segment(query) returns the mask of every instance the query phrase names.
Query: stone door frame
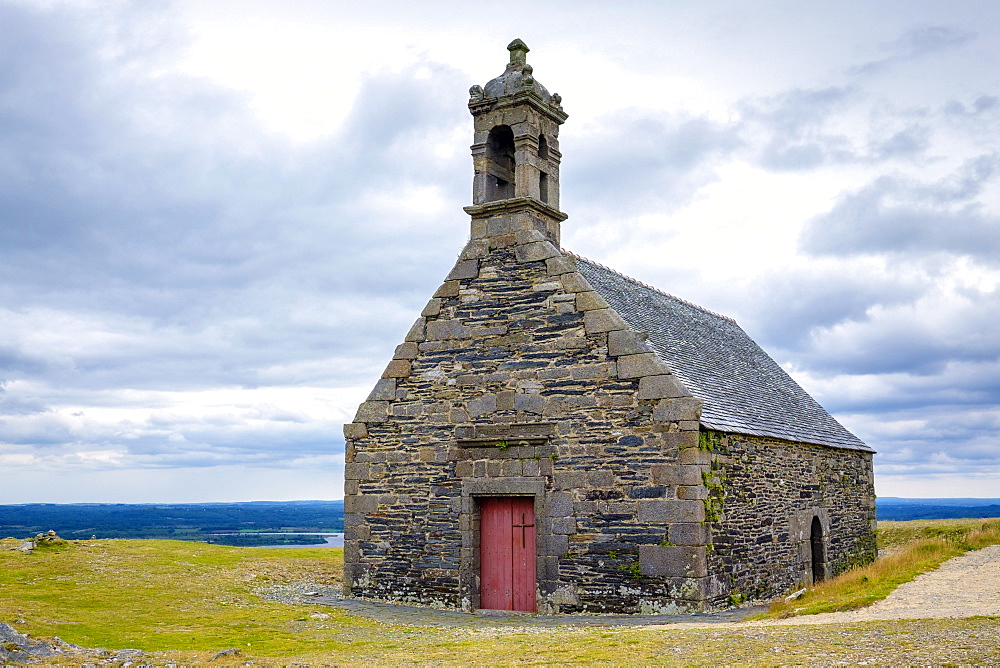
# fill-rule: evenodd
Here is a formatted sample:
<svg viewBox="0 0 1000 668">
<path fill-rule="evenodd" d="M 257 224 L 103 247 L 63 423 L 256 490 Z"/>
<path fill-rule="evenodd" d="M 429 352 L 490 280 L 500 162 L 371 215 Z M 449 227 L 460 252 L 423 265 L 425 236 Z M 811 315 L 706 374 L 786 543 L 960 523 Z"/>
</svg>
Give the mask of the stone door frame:
<svg viewBox="0 0 1000 668">
<path fill-rule="evenodd" d="M 800 582 L 802 586 L 807 587 L 812 586 L 815 580 L 813 571 L 812 530 L 814 518 L 819 520 L 824 548 L 824 554 L 822 579 L 829 577 L 829 551 L 830 521 L 828 509 L 820 506 L 797 511 L 790 519 L 789 534 L 798 545 L 798 558 L 800 573 Z"/>
</svg>

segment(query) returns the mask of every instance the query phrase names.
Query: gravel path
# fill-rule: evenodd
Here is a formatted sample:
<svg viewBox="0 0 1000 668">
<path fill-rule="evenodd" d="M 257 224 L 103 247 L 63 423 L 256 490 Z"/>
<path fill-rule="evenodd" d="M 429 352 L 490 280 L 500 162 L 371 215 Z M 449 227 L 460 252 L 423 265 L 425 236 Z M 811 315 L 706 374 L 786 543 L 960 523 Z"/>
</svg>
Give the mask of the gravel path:
<svg viewBox="0 0 1000 668">
<path fill-rule="evenodd" d="M 767 608 L 761 606 L 694 615 L 505 615 L 482 611 L 470 613 L 432 608 L 343 598 L 330 590 L 292 597 L 288 602 L 315 603 L 343 609 L 384 622 L 429 626 L 460 627 L 502 626 L 511 627 L 659 626 L 677 628 L 704 628 L 708 626 L 760 626 L 845 623 L 897 619 L 962 618 L 977 616 L 1000 616 L 1000 544 L 973 551 L 947 561 L 936 570 L 922 575 L 898 588 L 887 598 L 867 608 L 855 611 L 801 616 L 782 620 L 740 621 Z"/>
<path fill-rule="evenodd" d="M 562 615 L 541 615 L 484 610 L 466 612 L 415 605 L 402 605 L 376 601 L 344 598 L 331 592 L 325 592 L 311 598 L 298 598 L 287 602 L 327 605 L 349 611 L 378 621 L 399 624 L 460 628 L 475 628 L 498 627 L 513 629 L 562 627 L 614 627 L 670 625 L 680 622 L 694 622 L 699 626 L 714 626 L 738 621 L 766 610 L 766 606 L 749 607 L 712 613 L 649 615 L 614 614 Z"/>
</svg>

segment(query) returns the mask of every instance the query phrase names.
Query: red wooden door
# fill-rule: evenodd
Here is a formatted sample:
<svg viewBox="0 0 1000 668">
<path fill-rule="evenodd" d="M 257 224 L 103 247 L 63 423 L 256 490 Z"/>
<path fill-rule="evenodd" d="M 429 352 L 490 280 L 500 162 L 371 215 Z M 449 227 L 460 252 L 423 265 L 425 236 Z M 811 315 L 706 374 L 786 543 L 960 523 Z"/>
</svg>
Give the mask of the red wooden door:
<svg viewBox="0 0 1000 668">
<path fill-rule="evenodd" d="M 534 514 L 534 497 L 491 497 L 482 499 L 480 506 L 481 515 L 480 530 L 481 539 L 480 550 L 480 608 L 505 610 L 536 611 L 536 595 L 535 590 L 536 558 Z"/>
</svg>

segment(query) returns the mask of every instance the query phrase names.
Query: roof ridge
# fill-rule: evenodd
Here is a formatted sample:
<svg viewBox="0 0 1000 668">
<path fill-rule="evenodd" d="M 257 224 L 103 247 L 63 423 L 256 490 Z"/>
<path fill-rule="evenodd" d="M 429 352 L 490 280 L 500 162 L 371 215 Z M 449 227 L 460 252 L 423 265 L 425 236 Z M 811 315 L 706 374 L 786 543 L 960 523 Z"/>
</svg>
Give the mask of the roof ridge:
<svg viewBox="0 0 1000 668">
<path fill-rule="evenodd" d="M 568 250 L 560 248 L 562 253 L 576 258 L 597 266 L 626 280 L 679 302 L 703 312 L 720 318 L 738 325 L 737 321 L 731 317 L 711 310 L 667 292 L 629 276 L 617 270 L 585 257 Z"/>
</svg>

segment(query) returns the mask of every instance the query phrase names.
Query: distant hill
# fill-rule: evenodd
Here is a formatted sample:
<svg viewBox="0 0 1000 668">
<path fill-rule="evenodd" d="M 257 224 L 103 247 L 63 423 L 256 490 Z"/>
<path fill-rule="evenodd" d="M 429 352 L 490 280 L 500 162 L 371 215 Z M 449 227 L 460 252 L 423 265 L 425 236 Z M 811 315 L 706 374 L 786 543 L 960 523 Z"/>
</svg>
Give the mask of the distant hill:
<svg viewBox="0 0 1000 668">
<path fill-rule="evenodd" d="M 332 501 L 255 502 L 235 503 L 175 504 L 38 504 L 0 505 L 0 537 L 27 538 L 44 531 L 53 530 L 65 539 L 106 538 L 165 538 L 242 545 L 257 545 L 267 543 L 304 544 L 325 542 L 320 538 L 306 536 L 266 538 L 256 535 L 261 533 L 326 532 L 343 532 L 343 500 Z"/>
<path fill-rule="evenodd" d="M 992 498 L 915 498 L 881 497 L 876 500 L 877 519 L 882 520 L 906 521 L 920 519 L 985 518 L 1000 517 L 1000 499 Z"/>
</svg>

